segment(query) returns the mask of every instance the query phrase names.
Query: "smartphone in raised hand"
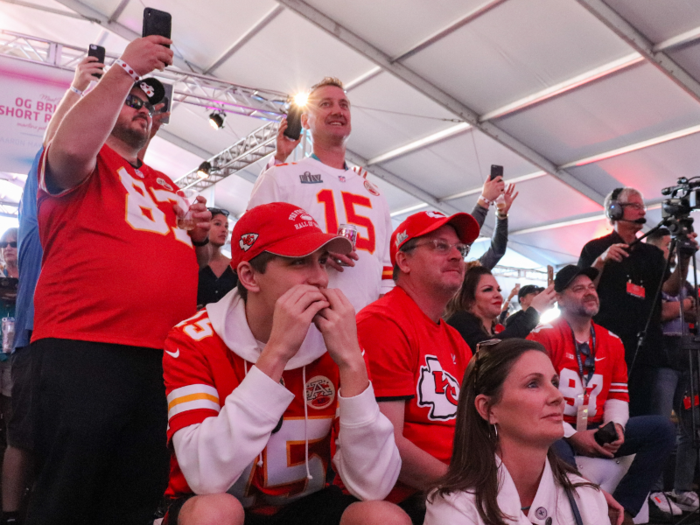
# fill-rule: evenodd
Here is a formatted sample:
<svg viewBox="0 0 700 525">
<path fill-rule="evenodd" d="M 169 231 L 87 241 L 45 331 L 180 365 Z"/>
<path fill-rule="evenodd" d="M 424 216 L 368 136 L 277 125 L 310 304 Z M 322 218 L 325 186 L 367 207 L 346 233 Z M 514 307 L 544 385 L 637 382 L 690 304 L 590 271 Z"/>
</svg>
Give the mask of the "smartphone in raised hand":
<svg viewBox="0 0 700 525">
<path fill-rule="evenodd" d="M 142 36 L 156 35 L 163 36 L 169 39 L 171 38 L 171 26 L 172 18 L 170 13 L 147 7 L 144 9 L 143 16 Z M 170 47 L 170 45 L 165 45 L 165 47 Z"/>
<path fill-rule="evenodd" d="M 498 177 L 503 177 L 503 166 L 499 165 L 493 165 L 492 163 L 490 173 L 490 180 L 493 180 Z"/>
<path fill-rule="evenodd" d="M 98 62 L 104 64 L 105 60 L 105 56 L 106 52 L 104 47 L 94 44 L 90 44 L 88 50 L 88 56 L 96 57 Z M 94 73 L 91 75 L 97 78 L 101 78 L 102 74 L 98 73 Z"/>
</svg>

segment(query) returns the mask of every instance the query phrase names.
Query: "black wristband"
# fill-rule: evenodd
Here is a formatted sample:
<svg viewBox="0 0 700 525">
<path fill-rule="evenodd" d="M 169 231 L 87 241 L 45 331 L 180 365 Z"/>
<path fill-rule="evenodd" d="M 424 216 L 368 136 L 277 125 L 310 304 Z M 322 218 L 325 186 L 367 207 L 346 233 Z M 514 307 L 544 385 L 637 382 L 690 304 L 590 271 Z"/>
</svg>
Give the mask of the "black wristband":
<svg viewBox="0 0 700 525">
<path fill-rule="evenodd" d="M 192 242 L 193 246 L 197 247 L 201 247 L 205 246 L 209 243 L 209 239 L 208 234 L 203 241 L 196 241 L 192 239 Z"/>
</svg>

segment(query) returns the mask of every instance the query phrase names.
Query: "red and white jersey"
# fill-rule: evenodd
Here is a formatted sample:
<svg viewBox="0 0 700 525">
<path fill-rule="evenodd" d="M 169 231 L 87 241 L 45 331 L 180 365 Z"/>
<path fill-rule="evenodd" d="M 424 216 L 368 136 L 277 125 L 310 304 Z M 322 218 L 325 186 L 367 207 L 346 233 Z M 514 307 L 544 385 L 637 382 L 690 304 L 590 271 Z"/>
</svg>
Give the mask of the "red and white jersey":
<svg viewBox="0 0 700 525">
<path fill-rule="evenodd" d="M 289 392 L 305 392 L 309 420 L 304 422 L 304 396 L 296 395 L 284 412 L 277 431 L 272 433 L 264 449 L 248 466 L 229 491 L 245 506 L 264 512 L 324 488 L 331 455 L 332 431 L 337 409 L 337 394 L 339 387 L 338 368 L 327 352 L 305 368 L 307 381 L 304 387 L 302 368 L 284 371 L 281 383 Z M 168 440 L 179 430 L 218 415 L 228 397 L 243 381 L 254 366 L 229 349 L 219 335 L 212 330 L 207 311 L 203 309 L 194 317 L 176 327 L 167 339 L 164 369 L 169 419 Z M 193 493 L 180 469 L 176 455 L 172 453 L 170 480 L 166 495 L 176 497 Z M 305 466 L 305 425 L 309 440 L 310 469 L 313 479 L 308 481 Z M 260 390 L 259 395 L 263 396 L 268 393 Z"/>
<path fill-rule="evenodd" d="M 367 179 L 367 172 L 363 170 L 332 168 L 309 156 L 297 163 L 281 164 L 272 167 L 260 175 L 253 189 L 247 209 L 273 202 L 287 202 L 297 205 L 311 214 L 326 233 L 336 233 L 340 224 L 351 224 L 357 228 L 356 249 L 359 259 L 352 268 L 347 268 L 341 273 L 329 267 L 329 287 L 341 289 L 351 302 L 357 312 L 393 288 L 392 271 L 389 248 L 390 237 L 393 230 L 387 203 L 377 187 Z"/>
<path fill-rule="evenodd" d="M 223 298 L 175 327 L 166 340 L 163 364 L 168 407 L 168 439 L 172 448 L 170 481 L 166 494 L 175 497 L 192 494 L 231 493 L 246 507 L 265 514 L 275 513 L 280 507 L 325 487 L 330 460 L 350 493 L 361 499 L 383 499 L 394 485 L 400 471 L 401 460 L 394 441 L 393 426 L 379 410 L 371 384 L 362 394 L 348 398 L 341 397 L 339 369 L 326 350 L 322 335 L 312 326 L 296 355 L 287 362 L 280 383 L 275 382 L 254 365 L 265 346 L 252 336 L 247 321 L 244 302 L 234 289 Z"/>
<path fill-rule="evenodd" d="M 449 463 L 452 453 L 456 414 L 461 383 L 472 353 L 459 332 L 442 320 L 438 324 L 429 319 L 403 289 L 397 286 L 382 298 L 363 309 L 357 316 L 358 336 L 369 362 L 376 398 L 381 401 L 405 400 L 404 426 L 403 435 L 417 446 L 443 462 Z M 417 490 L 398 482 L 388 499 L 393 502 L 400 502 Z"/>
<path fill-rule="evenodd" d="M 587 385 L 586 392 L 589 396 L 588 409 L 588 423 L 603 422 L 605 401 L 612 399 L 629 403 L 627 376 L 624 347 L 619 337 L 601 326 L 593 323 L 595 334 L 595 347 L 592 351 L 595 361 L 595 371 Z M 571 328 L 564 318 L 562 316 L 551 324 L 540 325 L 531 332 L 527 339 L 539 342 L 545 347 L 560 378 L 559 389 L 565 397 L 566 404 L 564 418 L 566 422 L 575 426 L 578 407 L 583 402 L 584 386 L 580 376 L 575 344 Z M 589 339 L 589 347 L 594 342 Z M 582 356 L 582 363 L 586 358 Z M 588 372 L 584 372 L 586 378 Z"/>
<path fill-rule="evenodd" d="M 62 338 L 157 348 L 161 348 L 171 327 L 196 312 L 198 266 L 189 234 L 176 226 L 174 203 L 185 204 L 176 194 L 178 188 L 167 176 L 144 165 L 137 170 L 106 144 L 97 156 L 95 170 L 78 186 L 55 195 L 48 194 L 45 180 L 49 147 L 44 151 L 39 170 L 38 215 L 40 238 L 44 249 L 42 271 L 35 291 L 35 323 L 32 341 L 44 338 Z"/>
</svg>

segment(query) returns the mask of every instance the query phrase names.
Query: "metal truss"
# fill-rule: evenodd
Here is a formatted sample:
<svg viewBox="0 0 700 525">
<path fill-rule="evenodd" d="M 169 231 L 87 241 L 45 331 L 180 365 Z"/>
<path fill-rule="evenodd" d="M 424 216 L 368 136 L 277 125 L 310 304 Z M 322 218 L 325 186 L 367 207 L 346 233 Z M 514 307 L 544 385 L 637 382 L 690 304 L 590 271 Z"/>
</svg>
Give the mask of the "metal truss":
<svg viewBox="0 0 700 525">
<path fill-rule="evenodd" d="M 276 140 L 278 127 L 276 122 L 269 122 L 238 141 L 229 147 L 207 160 L 211 165 L 208 177 L 204 178 L 199 175 L 196 168 L 175 181 L 180 188 L 192 188 L 200 192 L 229 176 L 255 163 L 274 152 L 276 148 Z"/>
<path fill-rule="evenodd" d="M 285 111 L 288 95 L 280 92 L 247 87 L 229 82 L 221 79 L 180 69 L 176 67 L 168 67 L 164 72 L 156 71 L 151 75 L 162 81 L 174 85 L 174 97 L 173 104 L 184 103 L 270 121 L 279 121 Z M 86 49 L 49 40 L 13 32 L 2 30 L 0 34 L 0 56 L 27 61 L 72 72 L 78 63 L 86 55 Z M 114 55 L 106 55 L 106 63 L 111 64 L 118 57 Z"/>
</svg>

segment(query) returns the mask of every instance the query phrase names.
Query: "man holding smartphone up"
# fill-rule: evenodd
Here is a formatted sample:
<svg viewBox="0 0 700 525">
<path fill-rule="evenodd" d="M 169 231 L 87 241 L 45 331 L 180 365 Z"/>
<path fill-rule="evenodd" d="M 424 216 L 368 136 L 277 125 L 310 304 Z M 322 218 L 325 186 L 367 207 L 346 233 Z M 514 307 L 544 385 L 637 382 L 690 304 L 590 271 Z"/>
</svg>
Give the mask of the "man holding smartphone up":
<svg viewBox="0 0 700 525">
<path fill-rule="evenodd" d="M 189 232 L 175 226 L 181 200 L 171 179 L 142 163 L 137 156 L 148 139 L 155 105 L 164 94 L 160 81 L 140 77 L 172 63 L 171 41 L 160 35 L 133 40 L 92 91 L 83 97 L 65 117 L 39 162 L 38 223 L 44 253 L 42 270 L 35 293 L 35 322 L 31 345 L 38 355 L 40 381 L 36 414 L 36 454 L 40 469 L 29 511 L 28 524 L 148 523 L 167 483 L 169 453 L 166 446 L 167 409 L 162 373 L 163 347 L 169 328 L 196 312 L 197 260 L 206 258 L 210 214 L 201 199 L 190 208 L 199 224 Z"/>
<path fill-rule="evenodd" d="M 314 155 L 295 163 L 275 165 L 260 176 L 253 189 L 248 208 L 272 202 L 289 202 L 307 210 L 327 233 L 336 233 L 342 224 L 354 226 L 357 232 L 355 248 L 350 254 L 332 254 L 328 261 L 330 286 L 341 289 L 357 311 L 393 288 L 392 268 L 389 256 L 389 239 L 392 229 L 388 206 L 378 187 L 368 180 L 366 171 L 359 169 L 349 169 L 345 161 L 346 142 L 351 132 L 351 105 L 340 80 L 328 77 L 312 88 L 301 119 L 302 125 L 312 133 Z M 295 146 L 294 142 L 281 136 L 281 140 Z M 282 154 L 283 159 L 291 152 L 292 148 Z M 279 133 L 284 133 L 284 124 Z"/>
<path fill-rule="evenodd" d="M 559 388 L 566 400 L 564 416 L 565 437 L 554 445 L 556 452 L 566 461 L 576 468 L 575 455 L 608 458 L 637 454 L 628 472 L 619 483 L 613 495 L 625 509 L 625 523 L 632 523 L 632 519 L 640 510 L 651 488 L 661 473 L 675 443 L 675 431 L 670 421 L 662 416 L 642 416 L 629 418 L 629 399 L 624 347 L 620 338 L 591 320 L 600 310 L 595 282 L 599 270 L 568 265 L 557 273 L 554 284 L 561 316 L 551 324 L 539 325 L 527 338 L 541 343 L 546 349 L 560 377 Z M 612 422 L 612 427 L 603 428 Z M 611 435 L 605 436 L 608 428 Z"/>
</svg>

